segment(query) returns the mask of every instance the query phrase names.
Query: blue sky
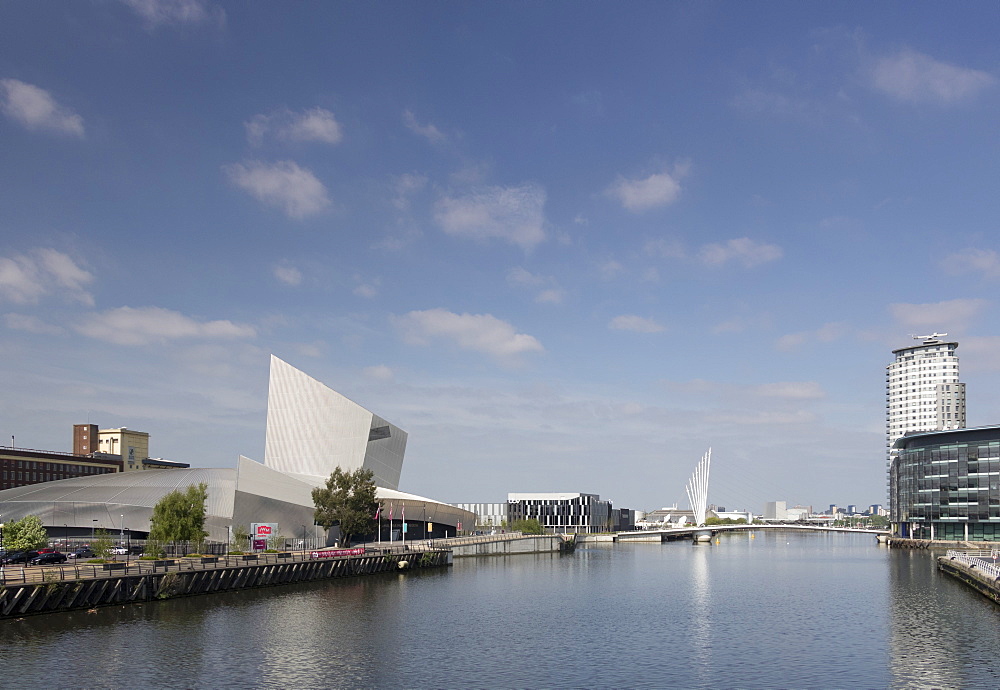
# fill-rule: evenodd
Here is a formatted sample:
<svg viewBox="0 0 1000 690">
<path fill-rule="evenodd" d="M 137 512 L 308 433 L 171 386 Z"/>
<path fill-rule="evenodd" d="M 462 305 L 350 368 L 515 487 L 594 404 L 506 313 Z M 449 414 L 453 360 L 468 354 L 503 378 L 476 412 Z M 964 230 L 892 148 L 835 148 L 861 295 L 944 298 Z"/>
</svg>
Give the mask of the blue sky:
<svg viewBox="0 0 1000 690">
<path fill-rule="evenodd" d="M 706 447 L 714 448 L 710 502 L 760 511 L 769 499 L 813 505 L 884 502 L 884 366 L 911 335 L 942 331 L 958 341 L 970 425 L 1000 423 L 1000 335 L 997 331 L 998 107 L 1000 103 L 1000 23 L 995 3 L 563 3 L 233 3 L 202 0 L 85 0 L 3 4 L 0 13 L 0 352 L 0 431 L 21 447 L 70 451 L 72 423 L 148 430 L 153 455 L 203 466 L 233 466 L 239 454 L 262 460 L 269 352 L 275 354 L 410 432 L 401 488 L 447 501 L 502 501 L 509 491 L 587 491 L 639 510 L 686 502 L 683 486 Z"/>
</svg>

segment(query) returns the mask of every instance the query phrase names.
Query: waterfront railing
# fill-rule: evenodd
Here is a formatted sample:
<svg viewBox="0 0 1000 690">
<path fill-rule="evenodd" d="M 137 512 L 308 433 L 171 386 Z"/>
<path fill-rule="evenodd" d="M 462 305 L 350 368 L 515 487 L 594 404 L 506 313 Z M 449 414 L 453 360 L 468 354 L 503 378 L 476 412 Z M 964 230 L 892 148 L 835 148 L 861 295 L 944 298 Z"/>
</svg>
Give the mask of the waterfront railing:
<svg viewBox="0 0 1000 690">
<path fill-rule="evenodd" d="M 267 553 L 231 554 L 216 556 L 196 556 L 150 560 L 130 559 L 107 563 L 40 566 L 26 566 L 12 565 L 0 566 L 0 585 L 9 584 L 46 583 L 98 578 L 136 576 L 168 572 L 173 572 L 314 561 L 318 557 L 329 561 L 322 553 L 330 551 L 333 547 L 306 551 Z M 444 547 L 425 543 L 392 543 L 364 545 L 364 555 L 400 555 L 430 551 L 441 551 Z M 355 556 L 338 556 L 334 558 L 348 558 L 363 555 Z"/>
<path fill-rule="evenodd" d="M 1000 578 L 1000 567 L 997 563 L 1000 556 L 1000 550 L 989 550 L 967 551 L 947 550 L 946 557 L 952 560 L 955 560 L 968 566 L 979 570 L 995 580 Z"/>
</svg>

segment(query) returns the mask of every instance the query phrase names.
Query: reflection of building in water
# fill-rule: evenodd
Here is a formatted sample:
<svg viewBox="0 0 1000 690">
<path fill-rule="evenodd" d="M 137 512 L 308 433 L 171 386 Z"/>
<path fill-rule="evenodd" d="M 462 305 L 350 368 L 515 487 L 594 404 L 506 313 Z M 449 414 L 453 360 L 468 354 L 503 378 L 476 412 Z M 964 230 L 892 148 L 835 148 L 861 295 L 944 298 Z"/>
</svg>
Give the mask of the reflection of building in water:
<svg viewBox="0 0 1000 690">
<path fill-rule="evenodd" d="M 890 470 L 891 518 L 895 536 L 918 539 L 960 541 L 1000 541 L 1000 426 L 972 428 L 909 434 L 894 442 L 894 456 Z"/>
<path fill-rule="evenodd" d="M 706 684 L 710 676 L 710 670 L 714 640 L 712 632 L 712 593 L 708 559 L 710 555 L 711 548 L 707 546 L 696 546 L 692 549 L 691 562 L 691 617 L 687 624 L 692 646 L 690 658 L 686 661 L 693 666 L 699 685 Z"/>
<path fill-rule="evenodd" d="M 945 577 L 936 572 L 936 560 L 923 550 L 892 549 L 888 561 L 890 572 L 889 601 L 888 605 L 889 665 L 893 687 L 953 688 L 970 687 L 964 680 L 963 665 L 983 663 L 981 659 L 971 658 L 961 637 L 960 628 L 966 628 L 962 601 L 954 601 L 955 607 L 947 606 L 944 597 L 950 594 L 966 600 L 968 593 L 961 591 L 961 586 L 949 587 L 951 583 L 938 581 Z"/>
</svg>

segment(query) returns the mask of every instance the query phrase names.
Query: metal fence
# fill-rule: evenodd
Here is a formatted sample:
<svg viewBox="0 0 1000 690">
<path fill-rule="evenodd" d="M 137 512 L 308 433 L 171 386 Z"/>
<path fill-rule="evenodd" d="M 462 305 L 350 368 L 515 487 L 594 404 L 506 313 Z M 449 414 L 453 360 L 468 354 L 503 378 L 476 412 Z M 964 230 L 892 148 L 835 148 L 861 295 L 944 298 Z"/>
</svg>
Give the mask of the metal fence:
<svg viewBox="0 0 1000 690">
<path fill-rule="evenodd" d="M 87 563 L 44 566 L 30 566 L 12 565 L 0 566 L 0 584 L 45 583 L 97 578 L 117 577 L 155 573 L 214 569 L 219 568 L 312 561 L 331 549 L 321 548 L 316 550 L 272 553 L 261 552 L 254 554 L 167 558 L 159 560 L 142 560 L 119 555 L 119 561 L 105 564 L 93 564 Z M 418 553 L 443 550 L 426 545 L 401 544 L 397 542 L 391 546 L 387 543 L 380 546 L 368 544 L 364 555 Z"/>
<path fill-rule="evenodd" d="M 998 558 L 1000 558 L 1000 550 L 961 551 L 953 550 L 946 551 L 946 557 L 964 564 L 971 568 L 975 568 L 994 579 L 1000 579 L 1000 566 L 998 566 Z"/>
</svg>

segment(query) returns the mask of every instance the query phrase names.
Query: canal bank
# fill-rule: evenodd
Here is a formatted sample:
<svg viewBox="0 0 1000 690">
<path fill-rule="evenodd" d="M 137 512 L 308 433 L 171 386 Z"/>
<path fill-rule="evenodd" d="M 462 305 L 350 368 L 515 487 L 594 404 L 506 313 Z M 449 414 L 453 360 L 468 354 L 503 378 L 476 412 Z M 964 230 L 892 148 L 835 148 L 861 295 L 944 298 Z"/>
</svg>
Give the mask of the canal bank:
<svg viewBox="0 0 1000 690">
<path fill-rule="evenodd" d="M 449 566 L 454 558 L 482 556 L 508 556 L 553 553 L 571 553 L 575 547 L 574 535 L 526 535 L 516 532 L 436 540 L 419 540 L 402 544 L 369 544 L 358 548 L 309 552 L 186 558 L 157 561 L 136 561 L 105 564 L 18 568 L 7 568 L 0 591 L 0 619 L 125 604 L 322 580 Z"/>
<path fill-rule="evenodd" d="M 104 606 L 157 601 L 174 598 L 314 581 L 447 566 L 451 564 L 451 552 L 441 549 L 430 549 L 419 551 L 391 551 L 387 549 L 365 553 L 363 549 L 361 554 L 327 557 L 324 552 L 297 554 L 267 554 L 270 558 L 259 559 L 240 556 L 205 559 L 180 559 L 176 561 L 119 563 L 106 570 L 100 566 L 84 567 L 38 569 L 22 577 L 23 582 L 8 582 L 0 588 L 0 619 L 84 609 L 89 610 Z M 68 569 L 74 577 L 65 577 Z"/>
<path fill-rule="evenodd" d="M 997 564 L 996 551 L 985 550 L 975 551 L 961 551 L 949 550 L 945 556 L 941 556 L 937 558 L 938 567 L 941 571 L 958 580 L 987 597 L 995 603 L 1000 603 L 1000 568 Z"/>
</svg>

